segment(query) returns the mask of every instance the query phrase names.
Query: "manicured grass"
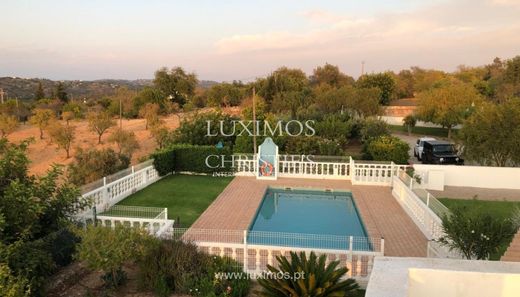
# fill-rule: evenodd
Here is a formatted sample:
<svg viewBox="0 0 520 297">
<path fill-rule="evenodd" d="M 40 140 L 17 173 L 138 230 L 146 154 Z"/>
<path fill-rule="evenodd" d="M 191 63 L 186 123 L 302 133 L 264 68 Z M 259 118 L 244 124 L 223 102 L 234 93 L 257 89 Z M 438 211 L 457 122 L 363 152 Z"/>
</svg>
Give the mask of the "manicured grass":
<svg viewBox="0 0 520 297">
<path fill-rule="evenodd" d="M 450 209 L 454 209 L 460 207 L 465 207 L 470 211 L 474 210 L 478 210 L 491 215 L 498 218 L 507 219 L 511 218 L 514 210 L 518 207 L 520 207 L 520 202 L 502 201 L 487 201 L 472 199 L 470 200 L 462 199 L 440 198 L 439 200 L 447 207 Z M 499 260 L 509 246 L 509 241 L 508 243 L 500 247 L 499 252 L 491 255 L 490 260 Z"/>
<path fill-rule="evenodd" d="M 495 217 L 498 217 L 503 219 L 507 219 L 511 218 L 513 212 L 516 207 L 520 207 L 520 202 L 502 201 L 487 201 L 472 199 L 468 200 L 464 199 L 439 198 L 439 199 L 447 208 L 452 209 L 459 207 L 465 207 L 469 210 L 478 209 Z"/>
<path fill-rule="evenodd" d="M 188 175 L 173 175 L 164 178 L 161 180 L 132 195 L 120 202 L 119 205 L 145 206 L 154 207 L 168 207 L 168 217 L 173 220 L 179 217 L 182 227 L 188 227 L 192 224 L 223 190 L 233 178 L 231 177 L 219 177 Z"/>
<path fill-rule="evenodd" d="M 425 127 L 414 127 L 412 130 L 412 134 L 431 136 L 443 137 L 447 137 L 448 135 L 448 129 L 443 128 Z M 408 132 L 407 128 L 401 125 L 389 125 L 391 131 L 408 133 Z M 452 130 L 452 134 L 456 133 L 456 130 Z"/>
</svg>

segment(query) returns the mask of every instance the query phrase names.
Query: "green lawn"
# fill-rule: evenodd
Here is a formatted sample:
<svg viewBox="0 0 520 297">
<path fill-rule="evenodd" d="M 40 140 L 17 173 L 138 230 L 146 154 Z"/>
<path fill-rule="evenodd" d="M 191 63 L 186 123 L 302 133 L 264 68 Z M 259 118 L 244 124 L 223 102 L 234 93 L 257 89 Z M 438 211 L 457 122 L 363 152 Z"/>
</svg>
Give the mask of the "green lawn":
<svg viewBox="0 0 520 297">
<path fill-rule="evenodd" d="M 443 137 L 447 137 L 448 135 L 448 129 L 443 128 L 425 127 L 415 127 L 411 130 L 413 134 L 422 135 L 432 136 Z M 407 128 L 401 125 L 389 125 L 391 131 L 408 133 L 408 132 Z M 451 132 L 453 133 L 457 132 L 455 130 Z"/>
<path fill-rule="evenodd" d="M 454 209 L 458 207 L 467 207 L 468 210 L 478 209 L 483 212 L 491 215 L 497 217 L 504 219 L 509 219 L 512 215 L 514 210 L 518 207 L 520 207 L 520 202 L 500 201 L 487 201 L 471 199 L 472 200 L 459 199 L 443 198 L 438 199 L 447 207 L 450 209 Z M 491 255 L 491 260 L 499 260 L 509 245 L 509 242 L 501 247 L 499 253 Z"/>
<path fill-rule="evenodd" d="M 172 175 L 166 177 L 155 183 L 121 201 L 118 205 L 144 206 L 155 207 L 168 207 L 168 217 L 173 220 L 179 217 L 182 227 L 188 227 L 192 224 L 223 190 L 233 178 L 231 177 L 220 177 L 189 175 Z"/>
</svg>

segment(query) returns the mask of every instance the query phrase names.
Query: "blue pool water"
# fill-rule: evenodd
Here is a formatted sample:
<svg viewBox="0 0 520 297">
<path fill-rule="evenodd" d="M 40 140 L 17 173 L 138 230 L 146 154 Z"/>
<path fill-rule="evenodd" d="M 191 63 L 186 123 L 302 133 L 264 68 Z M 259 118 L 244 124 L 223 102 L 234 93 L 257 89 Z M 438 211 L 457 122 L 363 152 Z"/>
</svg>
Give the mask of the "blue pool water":
<svg viewBox="0 0 520 297">
<path fill-rule="evenodd" d="M 351 192 L 340 191 L 328 192 L 324 191 L 289 189 L 277 189 L 269 188 L 266 193 L 248 234 L 248 243 L 256 244 L 334 249 L 350 249 L 350 236 L 354 236 L 353 250 L 372 250 L 371 246 L 367 239 L 367 234 L 352 198 Z"/>
</svg>

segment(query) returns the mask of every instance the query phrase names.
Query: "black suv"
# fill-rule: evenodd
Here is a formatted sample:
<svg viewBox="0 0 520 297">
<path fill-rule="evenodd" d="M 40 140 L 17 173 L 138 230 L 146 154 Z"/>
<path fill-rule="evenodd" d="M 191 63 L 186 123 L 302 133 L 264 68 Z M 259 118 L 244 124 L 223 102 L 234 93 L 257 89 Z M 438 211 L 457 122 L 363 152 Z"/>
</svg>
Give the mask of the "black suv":
<svg viewBox="0 0 520 297">
<path fill-rule="evenodd" d="M 433 140 L 429 140 L 424 142 L 422 157 L 422 164 L 445 164 L 464 165 L 464 160 L 458 156 L 457 151 L 452 143 L 444 141 Z"/>
</svg>

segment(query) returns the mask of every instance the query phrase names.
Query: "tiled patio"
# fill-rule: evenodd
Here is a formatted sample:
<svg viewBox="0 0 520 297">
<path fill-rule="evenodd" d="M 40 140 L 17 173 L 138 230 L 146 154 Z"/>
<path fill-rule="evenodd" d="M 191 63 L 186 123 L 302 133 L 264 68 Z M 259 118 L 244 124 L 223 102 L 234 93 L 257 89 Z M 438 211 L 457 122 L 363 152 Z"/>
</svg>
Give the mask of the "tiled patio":
<svg viewBox="0 0 520 297">
<path fill-rule="evenodd" d="M 268 186 L 328 189 L 348 190 L 352 191 L 354 199 L 370 237 L 377 238 L 383 236 L 385 240 L 385 256 L 419 257 L 426 256 L 426 250 L 427 240 L 421 232 L 400 206 L 392 195 L 390 187 L 376 186 L 353 186 L 350 181 L 338 180 L 328 180 L 281 178 L 275 181 L 257 180 L 253 177 L 236 177 L 224 190 L 192 226 L 192 228 L 231 230 L 246 230 L 253 219 L 262 200 L 265 191 Z"/>
</svg>

